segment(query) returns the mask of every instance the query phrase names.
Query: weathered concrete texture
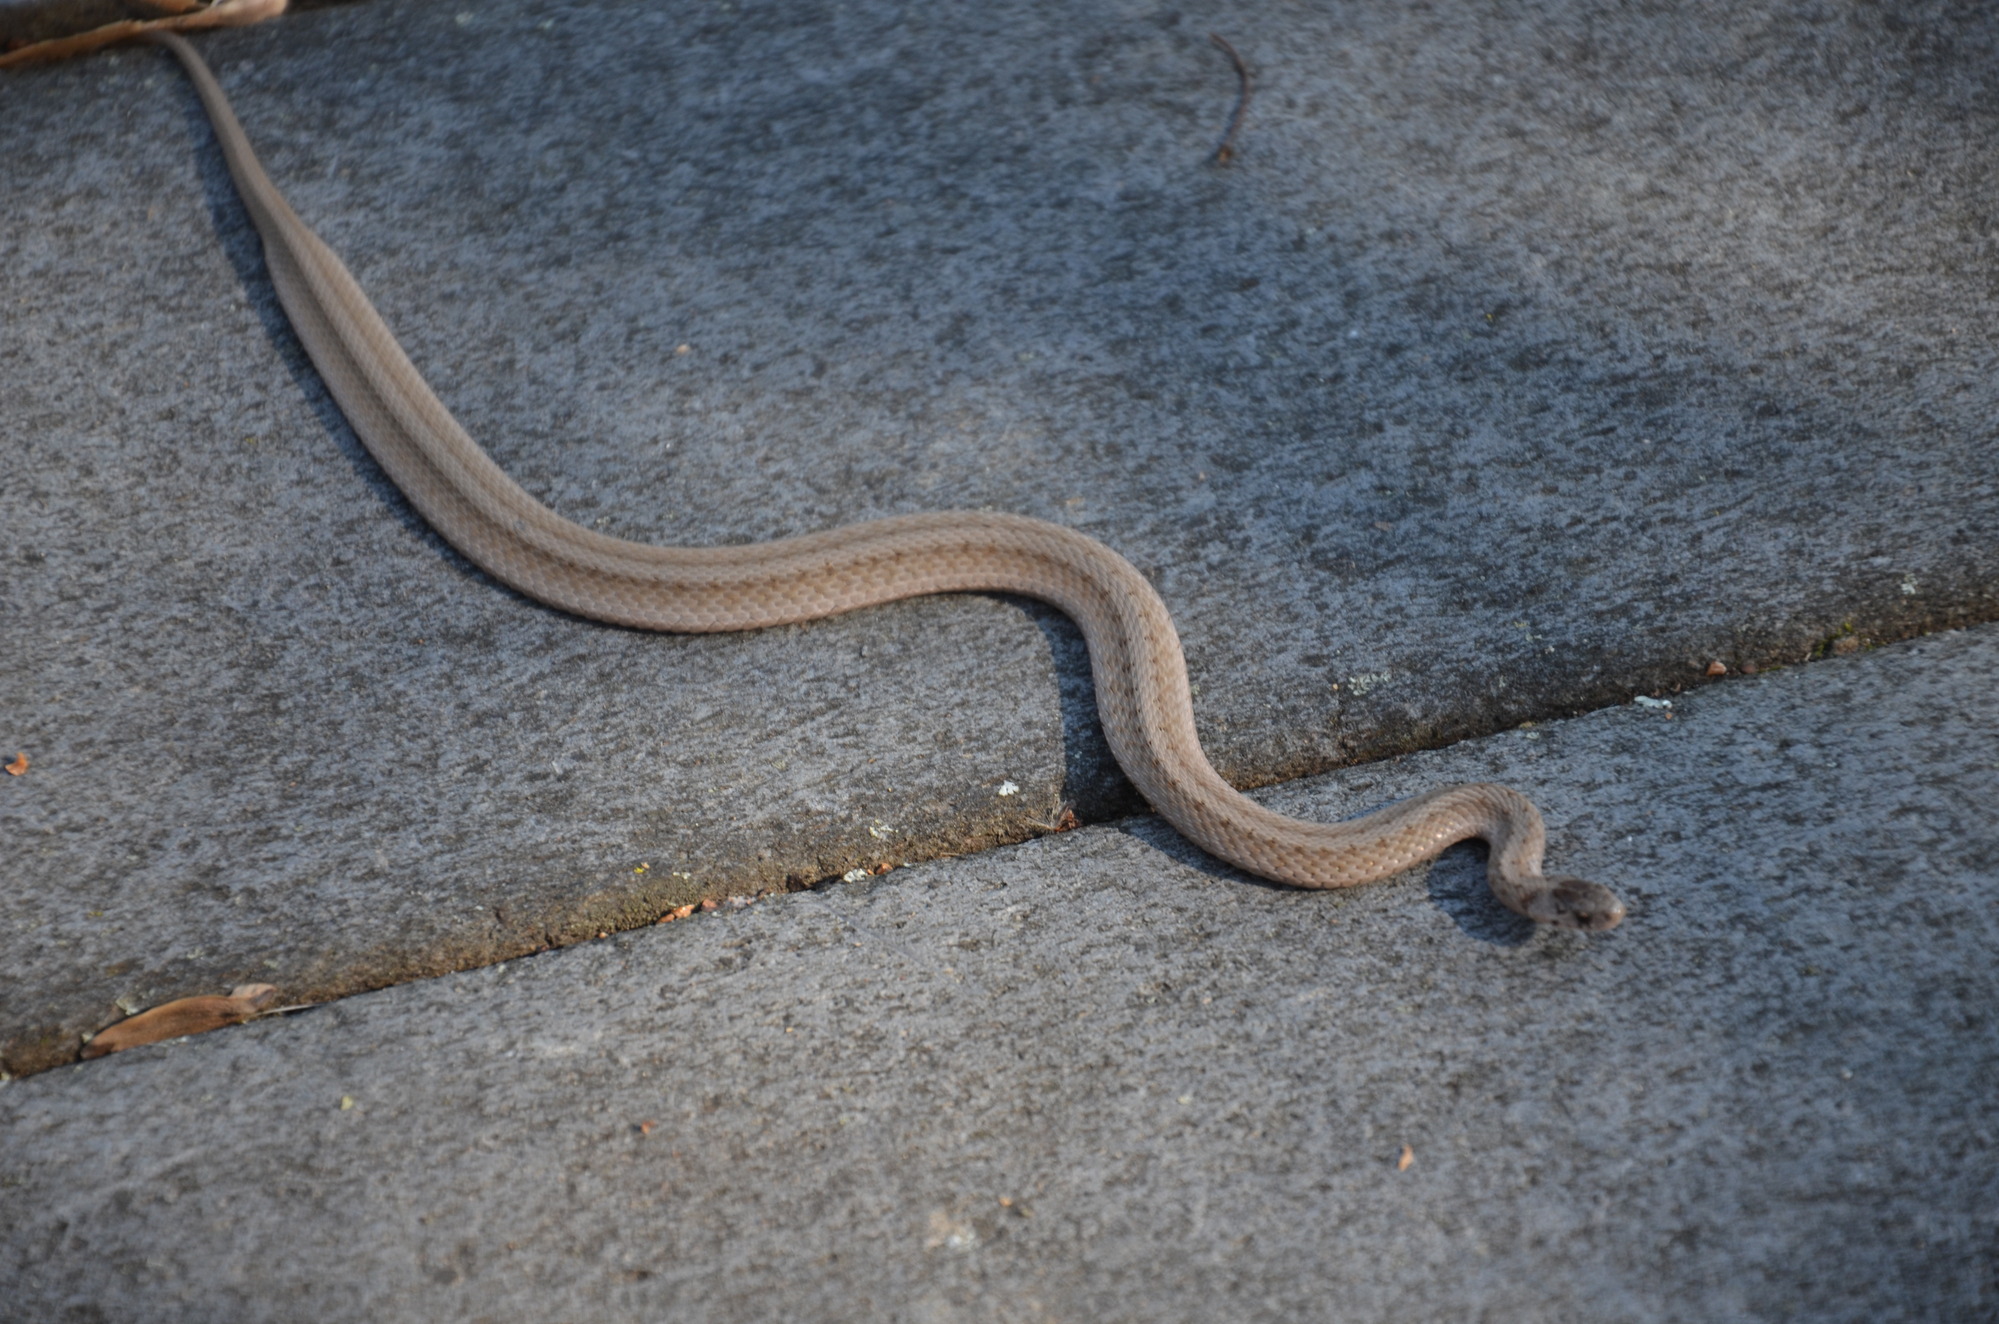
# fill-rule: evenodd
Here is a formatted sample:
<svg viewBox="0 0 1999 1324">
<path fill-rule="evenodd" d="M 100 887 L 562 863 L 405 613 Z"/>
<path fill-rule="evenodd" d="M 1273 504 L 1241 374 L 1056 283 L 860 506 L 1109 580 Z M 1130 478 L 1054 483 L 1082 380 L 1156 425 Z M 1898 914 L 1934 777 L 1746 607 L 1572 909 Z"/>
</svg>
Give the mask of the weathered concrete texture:
<svg viewBox="0 0 1999 1324">
<path fill-rule="evenodd" d="M 1624 928 L 1599 938 L 1532 930 L 1488 900 L 1478 853 L 1460 848 L 1424 872 L 1347 894 L 1299 894 L 1219 872 L 1148 818 L 705 917 L 46 1074 L 0 1089 L 0 1263 L 16 1266 L 6 1297 L 20 1318 L 195 1320 L 1431 1320 L 1972 1320 L 1999 1311 L 1999 972 L 1999 758 L 1999 628 L 1986 627 L 1699 692 L 1665 712 L 1627 707 L 1287 786 L 1269 798 L 1288 809 L 1336 816 L 1449 779 L 1500 777 L 1531 790 L 1552 813 L 1558 863 L 1616 883 L 1635 905 Z"/>
<path fill-rule="evenodd" d="M 989 506 L 1073 522 L 1112 543 L 1158 580 L 1188 642 L 1204 736 L 1226 775 L 1256 784 L 1694 680 L 1705 663 L 1799 659 L 1845 629 L 1883 639 L 1998 609 L 1990 67 L 1999 21 L 1987 7 L 1514 8 L 1256 5 L 542 4 L 516 1 L 328 9 L 203 42 L 279 181 L 350 264 L 468 428 L 556 509 L 629 537 L 696 542 L 762 539 L 900 511 Z M 64 1060 L 115 1008 L 255 978 L 310 998 L 492 959 L 639 921 L 698 894 L 762 889 L 1025 836 L 1069 798 L 1097 817 L 1126 807 L 1092 728 L 1084 660 L 1060 619 L 991 598 L 918 603 L 754 638 L 642 638 L 565 619 L 500 591 L 440 548 L 357 450 L 281 322 L 247 228 L 184 81 L 159 52 L 128 51 L 0 81 L 9 160 L 0 199 L 1 621 L 0 747 L 31 753 L 31 775 L 0 781 L 10 865 L 0 948 L 0 1045 L 16 1072 Z M 1226 32 L 1257 68 L 1260 90 L 1234 166 L 1206 164 L 1236 89 L 1209 30 Z"/>
</svg>

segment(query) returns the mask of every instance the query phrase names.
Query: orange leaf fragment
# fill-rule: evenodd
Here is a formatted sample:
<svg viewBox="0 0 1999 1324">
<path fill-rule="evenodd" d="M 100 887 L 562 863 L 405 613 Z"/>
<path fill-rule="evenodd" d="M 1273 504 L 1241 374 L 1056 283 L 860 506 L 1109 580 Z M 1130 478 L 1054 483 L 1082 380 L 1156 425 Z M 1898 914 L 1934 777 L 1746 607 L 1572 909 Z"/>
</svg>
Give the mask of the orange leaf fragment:
<svg viewBox="0 0 1999 1324">
<path fill-rule="evenodd" d="M 98 1033 L 81 1051 L 86 1060 L 131 1048 L 207 1031 L 246 1021 L 258 1015 L 277 997 L 277 988 L 266 983 L 237 986 L 228 997 L 198 996 L 174 1000 L 120 1021 Z"/>
<path fill-rule="evenodd" d="M 25 752 L 19 752 L 13 761 L 5 765 L 6 772 L 17 777 L 24 774 L 29 770 L 30 765 L 29 758 Z"/>
<path fill-rule="evenodd" d="M 1406 1171 L 1412 1164 L 1414 1160 L 1413 1148 L 1405 1144 L 1396 1165 L 1398 1171 Z"/>
<path fill-rule="evenodd" d="M 1714 660 L 1709 663 L 1706 669 L 1706 675 L 1713 677 L 1719 677 L 1727 674 L 1728 667 L 1721 660 Z"/>
<path fill-rule="evenodd" d="M 657 1123 L 651 1119 L 640 1123 L 638 1128 L 641 1134 L 649 1136 L 656 1127 Z"/>
</svg>

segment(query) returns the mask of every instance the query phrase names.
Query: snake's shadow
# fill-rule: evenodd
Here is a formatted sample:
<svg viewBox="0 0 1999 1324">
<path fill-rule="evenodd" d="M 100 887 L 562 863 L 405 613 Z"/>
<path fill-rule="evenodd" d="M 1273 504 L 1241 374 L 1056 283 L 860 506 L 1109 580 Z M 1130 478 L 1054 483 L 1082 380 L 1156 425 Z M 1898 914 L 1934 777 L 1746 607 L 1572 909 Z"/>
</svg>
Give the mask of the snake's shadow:
<svg viewBox="0 0 1999 1324">
<path fill-rule="evenodd" d="M 1482 845 L 1461 842 L 1426 864 L 1366 888 L 1407 888 L 1414 874 L 1422 874 L 1432 904 L 1445 913 L 1470 938 L 1497 947 L 1520 947 L 1532 941 L 1543 932 L 1541 926 L 1501 906 L 1486 883 L 1486 852 Z M 1163 820 L 1150 815 L 1123 823 L 1118 827 L 1170 859 L 1228 884 L 1294 894 L 1297 889 L 1244 872 L 1206 854 Z M 1348 817 L 1358 817 L 1383 806 L 1371 803 Z"/>
<path fill-rule="evenodd" d="M 1486 851 L 1482 846 L 1460 843 L 1426 865 L 1428 891 L 1433 904 L 1450 917 L 1465 934 L 1481 942 L 1503 947 L 1522 947 L 1542 932 L 1542 926 L 1502 906 L 1492 893 L 1486 881 Z"/>
<path fill-rule="evenodd" d="M 1122 773 L 1102 731 L 1087 644 L 1077 626 L 1061 610 L 1033 599 L 1009 595 L 995 595 L 1017 607 L 1044 634 L 1058 686 L 1064 768 L 1060 796 L 1082 822 L 1091 823 L 1148 812 L 1148 806 Z"/>
</svg>

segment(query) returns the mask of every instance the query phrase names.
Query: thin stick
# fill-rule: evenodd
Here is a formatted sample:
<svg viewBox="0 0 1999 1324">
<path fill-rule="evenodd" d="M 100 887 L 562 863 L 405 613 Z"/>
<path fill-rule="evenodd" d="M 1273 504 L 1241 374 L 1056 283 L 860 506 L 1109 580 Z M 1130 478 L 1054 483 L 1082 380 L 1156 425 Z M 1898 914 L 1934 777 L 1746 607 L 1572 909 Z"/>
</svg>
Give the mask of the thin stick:
<svg viewBox="0 0 1999 1324">
<path fill-rule="evenodd" d="M 1234 153 L 1233 141 L 1244 121 L 1253 91 L 1252 77 L 1246 64 L 1232 44 L 1219 34 L 1210 33 L 1209 41 L 1229 57 L 1239 79 L 1239 94 L 1226 131 L 1220 141 L 1212 159 L 1218 164 L 1225 165 L 1232 160 Z"/>
</svg>

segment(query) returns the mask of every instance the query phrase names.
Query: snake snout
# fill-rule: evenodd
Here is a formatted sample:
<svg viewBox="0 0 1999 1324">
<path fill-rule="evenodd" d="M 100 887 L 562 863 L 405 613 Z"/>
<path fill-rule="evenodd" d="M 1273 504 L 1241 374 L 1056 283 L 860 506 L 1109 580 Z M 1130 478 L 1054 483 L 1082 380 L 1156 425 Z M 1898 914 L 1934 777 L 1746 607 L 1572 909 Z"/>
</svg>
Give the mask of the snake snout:
<svg viewBox="0 0 1999 1324">
<path fill-rule="evenodd" d="M 1625 906 L 1607 887 L 1581 879 L 1564 876 L 1551 876 L 1546 879 L 1546 888 L 1530 902 L 1529 916 L 1539 922 L 1582 931 L 1605 931 L 1616 927 L 1625 916 Z"/>
</svg>

